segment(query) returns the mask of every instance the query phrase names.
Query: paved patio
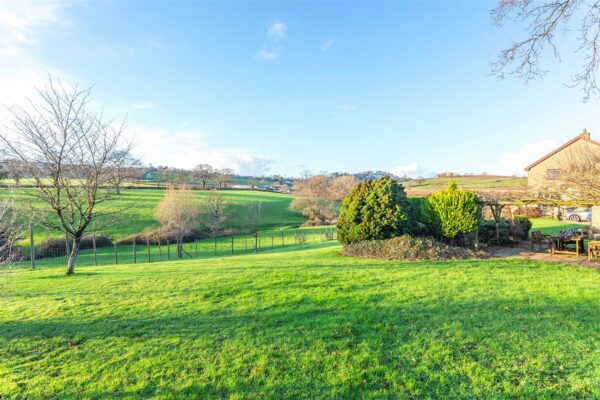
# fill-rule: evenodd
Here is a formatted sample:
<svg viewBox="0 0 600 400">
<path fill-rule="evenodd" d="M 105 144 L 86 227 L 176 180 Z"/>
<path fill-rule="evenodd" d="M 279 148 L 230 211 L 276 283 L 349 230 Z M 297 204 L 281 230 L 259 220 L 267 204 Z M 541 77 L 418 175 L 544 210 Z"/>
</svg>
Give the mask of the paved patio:
<svg viewBox="0 0 600 400">
<path fill-rule="evenodd" d="M 578 258 L 574 256 L 553 254 L 548 253 L 547 249 L 543 246 L 541 251 L 538 250 L 537 245 L 534 251 L 531 251 L 531 246 L 529 242 L 521 242 L 519 245 L 502 247 L 491 246 L 490 250 L 492 257 L 503 258 L 520 258 L 524 259 L 548 262 L 554 262 L 579 265 L 600 270 L 600 261 L 593 261 L 591 262 L 587 260 L 587 252 Z"/>
</svg>

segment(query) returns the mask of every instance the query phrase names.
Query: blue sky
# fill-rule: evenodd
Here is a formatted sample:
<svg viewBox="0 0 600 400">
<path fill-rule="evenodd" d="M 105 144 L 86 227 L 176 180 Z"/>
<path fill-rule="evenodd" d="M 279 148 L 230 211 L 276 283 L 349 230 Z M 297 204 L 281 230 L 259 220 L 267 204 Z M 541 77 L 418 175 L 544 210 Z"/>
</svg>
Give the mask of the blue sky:
<svg viewBox="0 0 600 400">
<path fill-rule="evenodd" d="M 340 171 L 386 170 L 416 176 L 445 171 L 521 174 L 526 164 L 587 128 L 598 139 L 600 135 L 599 100 L 581 103 L 582 92 L 564 86 L 582 59 L 572 52 L 576 31 L 557 38 L 565 50 L 560 63 L 548 57 L 544 64 L 551 71 L 545 78 L 526 85 L 515 79 L 499 81 L 490 75 L 490 64 L 500 49 L 523 34 L 515 25 L 500 29 L 493 26 L 489 13 L 493 2 L 330 2 L 104 2 L 50 3 L 18 1 L 0 3 L 0 102 L 20 102 L 49 72 L 69 84 L 93 85 L 96 105 L 115 118 L 128 116 L 128 135 L 135 138 L 138 152 L 147 163 L 186 167 L 207 162 L 219 167 L 231 166 L 240 173 L 297 175 L 301 170 Z"/>
</svg>

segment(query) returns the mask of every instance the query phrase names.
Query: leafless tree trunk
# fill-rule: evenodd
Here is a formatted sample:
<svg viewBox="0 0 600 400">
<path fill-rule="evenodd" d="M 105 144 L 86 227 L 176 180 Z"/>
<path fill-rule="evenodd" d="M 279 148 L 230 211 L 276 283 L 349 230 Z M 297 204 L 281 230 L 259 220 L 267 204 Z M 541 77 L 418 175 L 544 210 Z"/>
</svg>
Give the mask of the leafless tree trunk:
<svg viewBox="0 0 600 400">
<path fill-rule="evenodd" d="M 516 41 L 509 47 L 501 51 L 497 60 L 493 65 L 493 71 L 499 78 L 503 78 L 506 72 L 522 79 L 526 82 L 544 75 L 546 71 L 540 66 L 541 60 L 548 48 L 556 58 L 560 59 L 559 52 L 554 40 L 557 32 L 561 27 L 564 32 L 569 32 L 569 24 L 573 16 L 579 20 L 578 48 L 572 50 L 581 54 L 581 70 L 573 75 L 571 86 L 580 86 L 584 94 L 584 100 L 600 94 L 596 76 L 599 64 L 600 38 L 600 0 L 583 1 L 579 0 L 556 0 L 534 1 L 500 0 L 497 8 L 491 11 L 497 25 L 502 27 L 506 20 L 516 20 L 525 24 L 526 34 L 524 38 Z"/>
<path fill-rule="evenodd" d="M 19 256 L 19 252 L 16 243 L 23 231 L 23 227 L 17 223 L 15 208 L 12 202 L 7 200 L 2 200 L 0 203 L 0 264 L 7 264 L 12 262 Z"/>
<path fill-rule="evenodd" d="M 261 226 L 262 218 L 262 202 L 257 202 L 248 204 L 245 208 L 243 217 L 244 219 L 244 224 L 248 233 L 254 236 L 255 240 L 255 246 L 258 241 L 258 234 Z M 255 248 L 256 251 L 256 245 Z"/>
<path fill-rule="evenodd" d="M 207 164 L 198 164 L 194 169 L 194 173 L 201 183 L 202 190 L 205 190 L 208 182 L 213 179 L 215 175 L 215 171 L 213 167 Z"/>
<path fill-rule="evenodd" d="M 203 200 L 203 207 L 202 205 L 203 214 L 202 223 L 211 231 L 213 239 L 214 239 L 223 226 L 228 217 L 228 214 L 226 208 L 226 203 L 224 200 L 222 194 L 214 190 Z"/>
<path fill-rule="evenodd" d="M 116 193 L 110 182 L 110 171 L 119 166 L 124 156 L 131 152 L 131 144 L 125 142 L 122 136 L 124 124 L 114 127 L 111 123 L 104 121 L 102 113 L 89 110 L 91 89 L 70 88 L 50 79 L 48 84 L 38 91 L 39 99 L 35 102 L 30 99 L 28 107 L 17 106 L 9 108 L 14 121 L 8 132 L 0 134 L 0 141 L 6 148 L 8 156 L 20 162 L 27 173 L 32 179 L 36 189 L 23 189 L 23 193 L 32 199 L 27 206 L 30 214 L 41 224 L 65 233 L 73 243 L 68 260 L 67 274 L 74 274 L 80 240 L 90 225 L 98 225 L 107 214 L 114 215 L 118 210 L 100 212 L 96 206 L 110 201 Z M 48 214 L 49 210 L 53 211 L 53 219 Z"/>
</svg>

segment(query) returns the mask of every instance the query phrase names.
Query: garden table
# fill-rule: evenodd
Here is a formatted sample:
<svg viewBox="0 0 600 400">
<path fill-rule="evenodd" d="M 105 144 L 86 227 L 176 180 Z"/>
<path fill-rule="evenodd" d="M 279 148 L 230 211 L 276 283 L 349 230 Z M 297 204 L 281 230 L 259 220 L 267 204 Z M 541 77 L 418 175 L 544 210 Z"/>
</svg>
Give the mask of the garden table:
<svg viewBox="0 0 600 400">
<path fill-rule="evenodd" d="M 572 236 L 568 237 L 560 236 L 552 236 L 550 239 L 552 243 L 551 250 L 551 254 L 556 254 L 575 255 L 578 259 L 580 252 L 584 252 L 584 243 L 585 237 L 581 236 Z M 575 244 L 575 250 L 570 250 L 566 247 L 570 244 Z"/>
</svg>

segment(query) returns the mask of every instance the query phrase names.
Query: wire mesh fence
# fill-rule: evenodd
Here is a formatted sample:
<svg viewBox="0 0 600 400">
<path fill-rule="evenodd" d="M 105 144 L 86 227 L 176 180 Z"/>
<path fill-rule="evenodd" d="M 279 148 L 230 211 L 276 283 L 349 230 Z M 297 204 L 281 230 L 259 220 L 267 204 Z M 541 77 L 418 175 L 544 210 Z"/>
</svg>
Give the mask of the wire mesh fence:
<svg viewBox="0 0 600 400">
<path fill-rule="evenodd" d="M 107 241 L 105 236 L 97 232 L 92 243 L 79 250 L 77 258 L 77 265 L 81 266 L 130 264 L 172 261 L 183 259 L 218 257 L 256 253 L 270 250 L 295 247 L 300 248 L 309 244 L 320 243 L 336 240 L 336 232 L 334 227 L 317 227 L 309 229 L 304 228 L 266 231 L 262 231 L 255 234 L 240 234 L 225 236 L 220 236 L 183 243 L 179 253 L 177 243 L 167 241 L 153 244 L 148 241 L 136 242 L 129 244 L 121 244 L 122 239 L 126 238 L 112 237 Z M 34 244 L 33 252 L 30 244 L 20 246 L 21 257 L 16 266 L 55 266 L 66 265 L 71 248 L 69 243 L 63 239 L 59 245 L 52 246 L 41 249 Z M 28 237 L 23 242 L 32 243 L 36 242 Z M 106 240 L 96 241 L 96 236 Z"/>
</svg>

